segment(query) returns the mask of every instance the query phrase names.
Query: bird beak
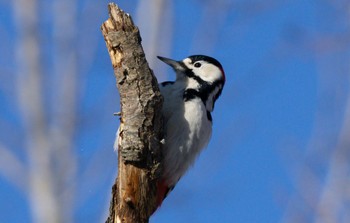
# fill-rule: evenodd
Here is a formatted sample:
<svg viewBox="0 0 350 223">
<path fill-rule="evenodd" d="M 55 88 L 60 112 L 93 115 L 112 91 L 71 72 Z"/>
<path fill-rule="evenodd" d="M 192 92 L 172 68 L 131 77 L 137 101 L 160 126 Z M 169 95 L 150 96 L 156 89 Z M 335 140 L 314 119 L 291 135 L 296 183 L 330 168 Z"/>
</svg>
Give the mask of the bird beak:
<svg viewBox="0 0 350 223">
<path fill-rule="evenodd" d="M 176 71 L 185 71 L 185 68 L 182 62 L 180 61 L 178 61 L 167 58 L 159 56 L 157 56 L 158 58 L 159 59 L 170 66 Z"/>
</svg>

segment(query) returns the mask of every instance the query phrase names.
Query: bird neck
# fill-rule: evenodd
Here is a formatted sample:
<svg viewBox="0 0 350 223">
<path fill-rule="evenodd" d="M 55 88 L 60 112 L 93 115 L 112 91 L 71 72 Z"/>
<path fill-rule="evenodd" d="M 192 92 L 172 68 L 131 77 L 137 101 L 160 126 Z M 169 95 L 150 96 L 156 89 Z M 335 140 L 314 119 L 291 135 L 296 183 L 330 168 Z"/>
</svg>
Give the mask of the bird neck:
<svg viewBox="0 0 350 223">
<path fill-rule="evenodd" d="M 213 111 L 215 102 L 220 95 L 222 90 L 222 84 L 220 83 L 209 84 L 209 83 L 203 81 L 199 82 L 196 80 L 192 78 L 188 78 L 186 86 L 184 90 L 183 97 L 185 101 L 188 101 L 199 97 L 205 106 L 208 112 L 212 112 Z"/>
</svg>

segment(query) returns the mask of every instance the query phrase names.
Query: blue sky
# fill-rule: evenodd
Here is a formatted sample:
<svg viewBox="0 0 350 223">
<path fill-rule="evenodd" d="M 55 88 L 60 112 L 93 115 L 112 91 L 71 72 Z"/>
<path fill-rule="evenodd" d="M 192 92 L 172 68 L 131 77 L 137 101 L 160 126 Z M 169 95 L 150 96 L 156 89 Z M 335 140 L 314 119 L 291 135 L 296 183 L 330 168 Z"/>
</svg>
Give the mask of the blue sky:
<svg viewBox="0 0 350 223">
<path fill-rule="evenodd" d="M 213 118 L 214 123 L 212 139 L 193 167 L 170 194 L 156 214 L 151 218 L 151 222 L 214 222 L 261 223 L 284 222 L 287 212 L 295 206 L 304 207 L 303 201 L 292 203 L 290 199 L 300 192 L 298 181 L 299 168 L 314 162 L 310 157 L 317 148 L 316 138 L 323 138 L 325 155 L 330 152 L 337 141 L 342 124 L 349 87 L 349 43 L 343 40 L 349 35 L 349 15 L 345 8 L 350 6 L 344 1 L 240 1 L 218 1 L 216 6 L 208 1 L 182 1 L 171 2 L 173 19 L 169 25 L 172 31 L 170 50 L 164 55 L 164 49 L 158 48 L 159 55 L 180 60 L 192 54 L 206 54 L 217 58 L 223 65 L 226 75 L 226 83 L 222 95 L 216 103 Z M 107 17 L 107 1 L 81 1 L 76 4 L 84 9 L 77 9 L 79 21 L 85 24 L 81 30 L 87 37 L 77 39 L 80 88 L 78 92 L 76 130 L 72 149 L 77 162 L 77 178 L 69 182 L 78 188 L 74 201 L 73 222 L 101 222 L 106 216 L 112 183 L 116 174 L 116 158 L 112 148 L 118 121 L 112 114 L 119 110 L 119 99 L 109 58 L 99 26 Z M 12 4 L 2 0 L 0 4 L 0 72 L 0 146 L 5 145 L 24 163 L 28 163 L 25 151 L 26 145 L 20 140 L 26 137 L 23 127 L 23 117 L 16 104 L 15 75 L 17 66 L 14 62 L 17 35 L 13 17 Z M 28 195 L 13 185 L 7 177 L 0 173 L 0 218 L 5 222 L 33 222 Z M 51 17 L 45 10 L 51 3 L 43 1 L 40 5 L 41 31 L 43 54 L 47 56 L 42 65 L 48 71 L 56 58 L 53 54 L 55 46 Z M 173 71 L 160 61 L 153 64 L 154 72 L 161 80 L 174 79 Z M 118 1 L 119 6 L 134 17 L 138 1 Z M 54 94 L 51 90 L 55 83 L 48 72 L 44 83 L 46 95 Z M 315 161 L 318 168 L 326 172 L 327 158 Z M 306 208 L 308 223 L 314 214 Z M 44 102 L 48 111 L 54 107 L 52 103 Z M 324 181 L 324 174 L 320 173 L 320 182 Z M 164 28 L 160 28 L 160 40 Z M 144 29 L 140 25 L 141 37 Z M 167 75 L 158 75 L 165 71 Z"/>
</svg>

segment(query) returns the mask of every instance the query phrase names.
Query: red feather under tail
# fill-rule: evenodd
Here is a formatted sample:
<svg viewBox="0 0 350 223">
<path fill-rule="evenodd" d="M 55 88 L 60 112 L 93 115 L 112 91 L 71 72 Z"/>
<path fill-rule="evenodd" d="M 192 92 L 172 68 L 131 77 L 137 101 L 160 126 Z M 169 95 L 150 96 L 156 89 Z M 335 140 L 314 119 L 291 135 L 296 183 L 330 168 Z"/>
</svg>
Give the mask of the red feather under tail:
<svg viewBox="0 0 350 223">
<path fill-rule="evenodd" d="M 163 180 L 158 181 L 157 186 L 157 207 L 159 208 L 161 205 L 166 196 L 169 191 L 169 188 L 165 181 L 165 180 L 161 179 Z"/>
</svg>

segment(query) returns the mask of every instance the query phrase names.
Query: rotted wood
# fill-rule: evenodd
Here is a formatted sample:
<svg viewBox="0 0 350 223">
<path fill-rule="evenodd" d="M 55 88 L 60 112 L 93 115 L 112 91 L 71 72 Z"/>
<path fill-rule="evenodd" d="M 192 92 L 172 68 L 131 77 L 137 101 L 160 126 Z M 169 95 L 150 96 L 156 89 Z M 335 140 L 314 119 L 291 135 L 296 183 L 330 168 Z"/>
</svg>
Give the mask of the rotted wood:
<svg viewBox="0 0 350 223">
<path fill-rule="evenodd" d="M 160 175 L 161 171 L 161 150 L 162 128 L 161 115 L 162 97 L 159 91 L 157 81 L 147 63 L 141 43 L 141 39 L 138 28 L 134 24 L 130 16 L 113 3 L 108 4 L 110 18 L 102 24 L 101 28 L 111 60 L 113 66 L 118 88 L 120 94 L 121 112 L 118 146 L 118 175 L 115 183 L 112 189 L 112 196 L 109 216 L 106 222 L 111 223 L 123 222 L 128 223 L 137 223 L 148 222 L 149 217 L 156 210 L 156 181 Z"/>
</svg>

